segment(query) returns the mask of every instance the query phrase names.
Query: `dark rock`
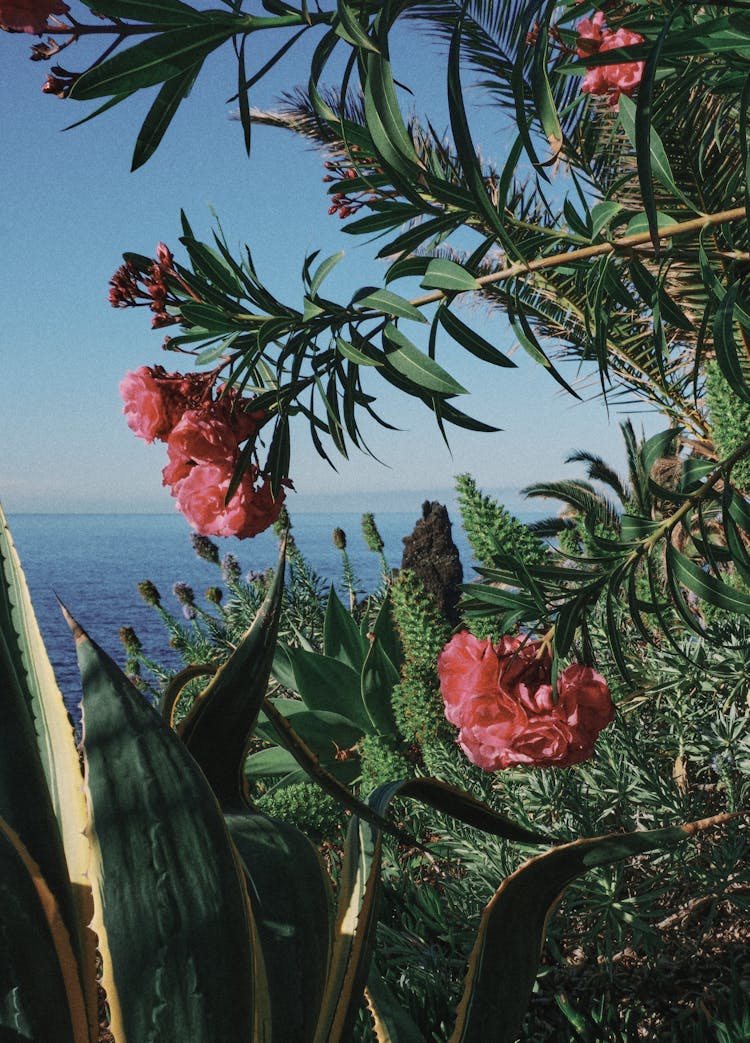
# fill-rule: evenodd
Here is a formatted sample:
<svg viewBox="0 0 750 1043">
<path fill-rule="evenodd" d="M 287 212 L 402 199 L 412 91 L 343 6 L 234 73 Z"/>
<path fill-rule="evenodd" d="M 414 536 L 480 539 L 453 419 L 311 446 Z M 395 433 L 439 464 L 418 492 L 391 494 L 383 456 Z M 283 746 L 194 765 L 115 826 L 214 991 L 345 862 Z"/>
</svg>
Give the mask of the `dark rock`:
<svg viewBox="0 0 750 1043">
<path fill-rule="evenodd" d="M 463 572 L 458 550 L 451 536 L 452 525 L 445 506 L 435 501 L 425 501 L 422 506 L 422 517 L 417 521 L 412 533 L 403 539 L 404 549 L 401 567 L 415 574 L 435 600 L 436 606 L 451 624 L 455 625 L 459 619 L 457 608 L 460 595 L 459 588 L 463 580 Z"/>
</svg>

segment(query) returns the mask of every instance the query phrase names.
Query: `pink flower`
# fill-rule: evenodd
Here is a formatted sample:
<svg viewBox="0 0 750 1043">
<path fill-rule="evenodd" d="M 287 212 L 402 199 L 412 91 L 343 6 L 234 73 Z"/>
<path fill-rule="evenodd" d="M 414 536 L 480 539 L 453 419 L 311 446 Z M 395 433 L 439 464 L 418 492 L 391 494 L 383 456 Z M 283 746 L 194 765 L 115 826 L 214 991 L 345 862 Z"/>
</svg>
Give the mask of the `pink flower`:
<svg viewBox="0 0 750 1043">
<path fill-rule="evenodd" d="M 163 484 L 172 486 L 172 493 L 176 495 L 178 485 L 196 465 L 211 464 L 223 466 L 227 464 L 233 469 L 240 444 L 255 435 L 265 414 L 244 412 L 239 408 L 231 409 L 232 398 L 226 397 L 214 402 L 206 403 L 199 408 L 185 411 L 167 438 L 168 464 L 163 471 Z"/>
<path fill-rule="evenodd" d="M 189 523 L 200 535 L 249 538 L 268 528 L 279 516 L 284 497 L 283 489 L 273 500 L 269 479 L 264 478 L 259 488 L 255 489 L 255 483 L 260 476 L 257 468 L 253 466 L 251 474 L 243 476 L 238 489 L 227 505 L 225 501 L 233 470 L 233 462 L 224 462 L 223 464 L 207 463 L 194 465 L 175 491 L 177 506 Z"/>
<path fill-rule="evenodd" d="M 621 93 L 631 95 L 639 85 L 642 77 L 645 63 L 641 61 L 632 61 L 615 64 L 588 67 L 582 85 L 582 92 L 605 97 L 611 106 L 617 110 Z M 581 19 L 577 25 L 578 38 L 576 44 L 576 53 L 582 58 L 615 49 L 645 42 L 645 38 L 639 34 L 624 28 L 620 28 L 614 32 L 605 26 L 603 12 L 597 11 L 592 20 L 588 18 Z"/>
<path fill-rule="evenodd" d="M 151 367 L 142 366 L 135 371 L 127 373 L 118 388 L 125 404 L 124 411 L 128 425 L 135 434 L 150 443 L 157 439 L 165 442 L 190 402 L 198 400 L 206 393 L 208 377 L 203 374 L 191 374 L 167 373 L 161 366 Z"/>
<path fill-rule="evenodd" d="M 46 29 L 49 17 L 53 15 L 65 15 L 69 10 L 68 5 L 60 0 L 0 0 L 0 29 L 7 31 L 41 35 Z"/>
<path fill-rule="evenodd" d="M 523 763 L 538 767 L 571 765 L 590 758 L 599 733 L 614 717 L 614 708 L 605 679 L 592 668 L 575 664 L 564 669 L 558 678 L 558 699 L 554 701 L 551 680 L 551 659 L 546 651 L 540 652 L 540 644 L 521 637 L 505 637 L 494 647 L 490 641 L 480 641 L 465 631 L 452 638 L 438 658 L 438 668 L 447 719 L 459 728 L 458 741 L 470 760 L 489 772 Z"/>
</svg>

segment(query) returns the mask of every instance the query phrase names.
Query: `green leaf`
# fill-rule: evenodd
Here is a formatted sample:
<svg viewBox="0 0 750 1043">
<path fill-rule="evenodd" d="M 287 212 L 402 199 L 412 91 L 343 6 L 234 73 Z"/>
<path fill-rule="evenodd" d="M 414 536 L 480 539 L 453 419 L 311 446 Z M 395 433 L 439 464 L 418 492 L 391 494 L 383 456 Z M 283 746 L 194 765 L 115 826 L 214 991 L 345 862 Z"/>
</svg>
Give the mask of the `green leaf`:
<svg viewBox="0 0 750 1043">
<path fill-rule="evenodd" d="M 529 860 L 503 882 L 484 911 L 479 933 L 469 961 L 469 971 L 450 1043 L 471 1043 L 479 1040 L 497 1043 L 515 1043 L 519 1035 L 536 976 L 548 919 L 569 884 L 589 869 L 612 864 L 625 858 L 675 845 L 705 823 L 694 823 L 686 826 L 589 838 L 563 845 Z"/>
<path fill-rule="evenodd" d="M 591 235 L 592 241 L 600 233 L 623 208 L 623 204 L 609 200 L 605 200 L 595 204 L 591 211 L 592 229 Z"/>
<path fill-rule="evenodd" d="M 339 251 L 321 262 L 311 279 L 309 294 L 311 298 L 315 298 L 322 283 L 328 275 L 344 257 L 344 251 Z"/>
<path fill-rule="evenodd" d="M 348 5 L 344 0 L 337 0 L 337 11 L 339 22 L 335 26 L 335 32 L 354 46 L 378 54 L 379 50 L 358 19 L 356 10 Z"/>
<path fill-rule="evenodd" d="M 364 86 L 364 104 L 367 128 L 372 136 L 373 142 L 387 164 L 409 181 L 413 181 L 423 167 L 416 152 L 410 135 L 405 125 L 400 111 L 387 50 L 387 34 L 381 32 L 377 38 L 381 53 L 369 53 L 364 56 L 366 75 Z"/>
<path fill-rule="evenodd" d="M 253 954 L 247 894 L 220 809 L 205 777 L 180 740 L 118 668 L 73 620 L 69 620 L 76 642 L 83 687 L 83 752 L 86 764 L 86 784 L 91 816 L 87 831 L 92 841 L 92 862 L 88 870 L 96 899 L 96 915 L 92 924 L 97 935 L 113 1035 L 118 1039 L 141 1040 L 155 1038 L 206 1043 L 247 1037 L 254 1010 Z M 233 1003 L 226 1003 L 227 988 Z"/>
<path fill-rule="evenodd" d="M 338 750 L 349 749 L 362 738 L 363 731 L 348 718 L 338 713 L 322 710 L 310 711 L 299 699 L 273 699 L 273 707 L 286 717 L 294 730 L 308 747 L 326 764 L 334 761 Z M 258 735 L 270 742 L 278 743 L 279 739 L 276 732 L 268 722 L 265 716 L 262 712 L 255 730 Z"/>
<path fill-rule="evenodd" d="M 363 297 L 358 294 L 353 298 L 352 303 L 364 308 L 368 308 L 386 315 L 406 318 L 423 323 L 427 322 L 425 316 L 413 305 L 409 301 L 387 289 L 382 288 L 371 291 L 365 289 Z"/>
<path fill-rule="evenodd" d="M 468 394 L 467 390 L 445 371 L 442 367 L 426 354 L 418 349 L 397 327 L 390 323 L 385 328 L 383 338 L 388 363 L 412 383 L 427 390 L 447 395 Z"/>
<path fill-rule="evenodd" d="M 372 1020 L 377 1043 L 425 1043 L 425 1039 L 407 1011 L 399 1002 L 374 965 L 374 960 L 368 975 L 365 994 L 368 1010 Z"/>
<path fill-rule="evenodd" d="M 357 672 L 361 670 L 367 648 L 360 634 L 358 626 L 351 614 L 345 609 L 332 584 L 329 593 L 324 620 L 323 633 L 323 648 L 324 654 L 345 663 Z"/>
<path fill-rule="evenodd" d="M 395 686 L 400 680 L 400 674 L 387 654 L 380 640 L 374 635 L 362 669 L 361 680 L 362 701 L 366 708 L 376 732 L 382 735 L 392 736 L 400 734 L 393 712 L 391 696 Z"/>
<path fill-rule="evenodd" d="M 730 286 L 717 308 L 714 324 L 714 343 L 717 362 L 722 373 L 732 389 L 743 402 L 750 402 L 750 385 L 748 381 L 748 372 L 750 361 L 745 353 L 738 351 L 734 331 L 734 315 L 739 289 L 738 284 Z"/>
<path fill-rule="evenodd" d="M 0 965 L 0 1037 L 5 1040 L 54 1040 L 58 1043 L 88 1043 L 96 1037 L 89 1035 L 83 997 L 76 972 L 76 961 L 56 902 L 29 853 L 17 836 L 4 821 L 0 818 L 0 929 L 3 941 Z"/>
<path fill-rule="evenodd" d="M 182 73 L 165 82 L 144 121 L 137 138 L 132 159 L 131 171 L 134 171 L 147 162 L 156 150 L 180 104 L 189 92 L 202 66 L 202 62 L 198 62 Z"/>
<path fill-rule="evenodd" d="M 441 305 L 437 311 L 437 319 L 449 335 L 459 344 L 473 355 L 481 360 L 490 364 L 506 368 L 516 368 L 516 364 L 507 356 L 459 319 L 446 305 Z"/>
<path fill-rule="evenodd" d="M 671 544 L 667 543 L 666 548 L 667 565 L 676 580 L 681 583 L 703 600 L 724 610 L 740 615 L 750 615 L 750 597 L 707 572 L 685 555 L 675 549 Z"/>
<path fill-rule="evenodd" d="M 336 337 L 336 347 L 339 353 L 345 358 L 359 366 L 363 365 L 368 366 L 379 366 L 384 365 L 382 361 L 365 354 L 348 341 L 340 337 Z"/>
<path fill-rule="evenodd" d="M 244 867 L 253 914 L 263 955 L 263 963 L 268 986 L 274 1039 L 306 1043 L 311 1039 L 320 1007 L 329 963 L 333 929 L 333 897 L 328 874 L 317 850 L 299 830 L 287 823 L 270 819 L 263 815 L 227 816 L 227 825 Z"/>
<path fill-rule="evenodd" d="M 198 696 L 189 713 L 179 726 L 179 733 L 186 747 L 201 767 L 212 787 L 221 806 L 226 811 L 245 810 L 245 799 L 242 787 L 242 766 L 247 743 L 254 728 L 266 691 L 275 649 L 283 590 L 285 544 L 282 540 L 279 561 L 269 591 L 252 624 L 229 659 L 217 671 L 204 691 Z"/>
<path fill-rule="evenodd" d="M 83 984 L 94 969 L 93 938 L 89 931 L 91 889 L 88 874 L 90 844 L 85 832 L 87 813 L 82 791 L 82 777 L 71 724 L 37 623 L 23 571 L 4 514 L 0 506 L 0 693 L 2 697 L 3 726 L 0 730 L 0 816 L 18 836 L 55 897 L 81 966 Z M 89 982 L 88 1003 L 95 1005 L 95 997 Z"/>
<path fill-rule="evenodd" d="M 232 36 L 236 27 L 230 15 L 228 22 L 208 26 L 204 23 L 194 27 L 169 30 L 139 43 L 90 68 L 76 81 L 71 90 L 70 97 L 79 101 L 88 101 L 111 95 L 118 95 L 160 83 L 185 74 L 204 60 L 206 56 Z"/>
<path fill-rule="evenodd" d="M 481 285 L 478 280 L 459 264 L 443 258 L 434 258 L 430 263 L 420 285 L 424 288 L 436 288 L 456 292 L 464 292 L 479 289 Z"/>
<path fill-rule="evenodd" d="M 294 690 L 298 692 L 304 703 L 311 710 L 329 710 L 348 718 L 365 732 L 372 731 L 372 723 L 362 702 L 359 673 L 338 659 L 297 648 L 288 648 L 287 654 L 294 670 L 295 684 Z"/>
<path fill-rule="evenodd" d="M 221 292 L 231 298 L 241 298 L 245 293 L 245 289 L 236 272 L 225 260 L 220 253 L 203 243 L 189 236 L 181 236 L 180 241 L 187 251 L 196 274 L 204 276 Z"/>
<path fill-rule="evenodd" d="M 204 20 L 204 14 L 179 0 L 81 0 L 88 8 L 98 14 L 114 18 L 127 19 L 157 26 L 164 25 L 192 25 Z"/>
</svg>

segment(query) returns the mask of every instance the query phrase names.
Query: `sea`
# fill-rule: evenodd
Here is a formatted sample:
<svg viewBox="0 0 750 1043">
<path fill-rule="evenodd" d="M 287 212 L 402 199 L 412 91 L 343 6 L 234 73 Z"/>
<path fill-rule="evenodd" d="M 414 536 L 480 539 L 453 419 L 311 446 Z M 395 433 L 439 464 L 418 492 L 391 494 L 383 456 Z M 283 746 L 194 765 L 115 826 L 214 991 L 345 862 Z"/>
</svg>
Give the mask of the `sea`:
<svg viewBox="0 0 750 1043">
<path fill-rule="evenodd" d="M 221 584 L 221 569 L 194 554 L 187 525 L 179 514 L 39 514 L 10 514 L 8 521 L 26 576 L 42 635 L 68 709 L 77 718 L 81 692 L 73 641 L 58 604 L 58 598 L 95 641 L 122 666 L 126 657 L 118 633 L 122 626 L 134 627 L 148 657 L 177 671 L 181 662 L 169 646 L 168 634 L 157 612 L 143 601 L 136 590 L 140 581 L 151 580 L 160 592 L 163 604 L 178 618 L 182 608 L 171 590 L 176 582 L 184 582 L 194 589 L 198 603 L 215 612 L 203 596 L 208 587 Z M 299 548 L 326 586 L 333 583 L 343 595 L 341 554 L 332 541 L 334 527 L 345 530 L 347 552 L 362 595 L 376 590 L 382 569 L 379 556 L 367 549 L 361 529 L 361 514 L 298 513 L 293 519 L 293 534 Z M 271 530 L 249 540 L 216 539 L 220 555 L 234 554 L 244 575 L 264 570 L 277 562 L 278 541 Z M 389 567 L 400 567 L 404 539 L 412 530 L 421 512 L 374 514 Z M 452 534 L 460 554 L 467 583 L 474 575 L 471 551 L 459 518 L 452 517 Z"/>
</svg>

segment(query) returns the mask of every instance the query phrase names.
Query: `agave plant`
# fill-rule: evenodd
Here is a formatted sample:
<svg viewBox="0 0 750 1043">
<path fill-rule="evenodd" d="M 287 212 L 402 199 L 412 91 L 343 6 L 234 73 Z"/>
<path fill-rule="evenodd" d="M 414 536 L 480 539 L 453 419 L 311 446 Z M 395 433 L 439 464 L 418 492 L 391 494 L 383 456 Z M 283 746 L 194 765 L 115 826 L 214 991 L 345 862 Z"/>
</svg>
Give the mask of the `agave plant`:
<svg viewBox="0 0 750 1043">
<path fill-rule="evenodd" d="M 366 990 L 379 1039 L 420 1037 L 376 975 L 370 975 L 383 831 L 404 835 L 386 817 L 394 796 L 413 798 L 522 845 L 548 845 L 550 837 L 521 828 L 465 793 L 431 779 L 398 780 L 379 788 L 365 804 L 347 797 L 352 811 L 336 902 L 326 872 L 308 840 L 296 829 L 255 812 L 245 796 L 242 769 L 244 749 L 264 702 L 282 590 L 282 561 L 273 588 L 241 646 L 213 677 L 176 734 L 98 646 L 71 618 L 83 683 L 83 776 L 70 725 L 39 633 L 21 568 L 4 517 L 0 529 L 0 682 L 6 725 L 0 780 L 0 855 L 3 873 L 0 1027 L 23 1038 L 92 1043 L 98 1039 L 97 984 L 106 991 L 109 1029 L 117 1042 L 188 1038 L 193 1043 L 216 1043 L 216 1039 L 346 1042 Z M 567 884 L 591 867 L 677 843 L 714 820 L 672 828 L 585 839 L 556 846 L 532 858 L 500 885 L 482 918 L 452 1036 L 454 1043 L 514 1040 L 533 984 L 545 921 Z M 313 767 L 300 740 L 294 745 L 301 763 Z"/>
</svg>

